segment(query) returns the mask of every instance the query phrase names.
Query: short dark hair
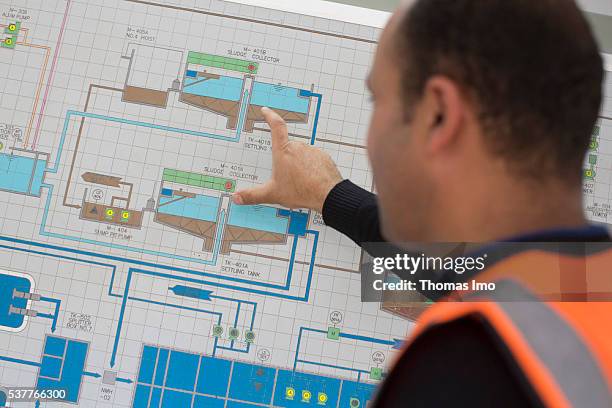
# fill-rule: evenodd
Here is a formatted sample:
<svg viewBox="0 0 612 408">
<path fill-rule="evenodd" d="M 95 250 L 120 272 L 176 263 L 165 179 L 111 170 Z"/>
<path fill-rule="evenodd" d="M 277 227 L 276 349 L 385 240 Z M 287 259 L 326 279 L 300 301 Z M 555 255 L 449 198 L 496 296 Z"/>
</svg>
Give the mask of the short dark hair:
<svg viewBox="0 0 612 408">
<path fill-rule="evenodd" d="M 590 26 L 573 0 L 418 0 L 407 12 L 399 25 L 398 55 L 402 72 L 403 94 L 409 107 L 421 96 L 428 79 L 437 74 L 449 77 L 457 83 L 476 108 L 489 147 L 521 172 L 536 176 L 551 172 L 576 182 L 575 176 L 582 177 L 582 166 L 593 128 L 598 116 L 602 98 L 603 62 Z"/>
</svg>

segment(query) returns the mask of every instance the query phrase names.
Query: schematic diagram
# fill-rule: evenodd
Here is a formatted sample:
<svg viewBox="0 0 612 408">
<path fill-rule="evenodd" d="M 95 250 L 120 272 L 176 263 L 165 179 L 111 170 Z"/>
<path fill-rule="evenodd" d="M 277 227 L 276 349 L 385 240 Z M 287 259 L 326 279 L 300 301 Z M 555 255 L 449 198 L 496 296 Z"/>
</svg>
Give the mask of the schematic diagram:
<svg viewBox="0 0 612 408">
<path fill-rule="evenodd" d="M 0 406 L 173 407 L 305 407 L 366 408 L 413 325 L 404 318 L 418 312 L 389 304 L 361 303 L 359 267 L 362 253 L 351 241 L 324 225 L 320 213 L 271 205 L 235 205 L 230 198 L 235 191 L 265 182 L 272 173 L 270 132 L 260 108 L 273 108 L 287 122 L 290 138 L 325 149 L 336 161 L 343 175 L 365 188 L 373 188 L 364 145 L 370 108 L 364 84 L 379 34 L 378 28 L 220 0 L 109 0 L 105 2 L 65 0 L 0 1 Z M 612 106 L 608 95 L 584 164 L 585 208 L 592 219 L 609 223 L 612 174 Z M 53 401 L 37 397 L 23 403 L 10 400 L 8 390 L 16 387 L 61 391 Z M 612 96 L 612 80 L 609 76 L 605 93 Z"/>
<path fill-rule="evenodd" d="M 291 137 L 328 150 L 347 174 L 365 187 L 371 186 L 364 143 L 368 105 L 363 82 L 375 48 L 378 29 L 216 0 L 195 7 L 188 1 L 159 2 L 116 0 L 107 3 L 39 0 L 18 6 L 0 2 L 0 91 L 0 406 L 15 406 L 7 390 L 16 387 L 61 391 L 55 400 L 31 399 L 31 406 L 220 407 L 366 406 L 411 325 L 374 304 L 361 304 L 358 286 L 361 250 L 323 224 L 321 214 L 269 205 L 239 206 L 230 199 L 236 190 L 265 182 L 271 173 L 270 131 L 261 113 L 262 106 L 276 110 L 289 125 Z"/>
</svg>

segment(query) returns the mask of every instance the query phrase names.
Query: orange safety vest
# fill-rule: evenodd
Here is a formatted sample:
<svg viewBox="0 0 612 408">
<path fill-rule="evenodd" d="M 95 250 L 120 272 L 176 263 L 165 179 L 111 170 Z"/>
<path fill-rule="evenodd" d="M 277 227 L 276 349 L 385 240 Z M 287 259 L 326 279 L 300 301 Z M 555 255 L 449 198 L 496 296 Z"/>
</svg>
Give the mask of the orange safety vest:
<svg viewBox="0 0 612 408">
<path fill-rule="evenodd" d="M 473 293 L 461 299 L 452 295 L 454 301 L 440 302 L 432 306 L 421 316 L 404 352 L 409 354 L 413 341 L 434 326 L 447 324 L 468 316 L 478 315 L 490 324 L 505 344 L 532 387 L 546 406 L 558 408 L 567 407 L 612 407 L 612 250 L 608 249 L 594 254 L 577 256 L 533 250 L 518 253 L 498 262 L 473 278 L 477 281 L 496 283 L 496 291 Z"/>
</svg>

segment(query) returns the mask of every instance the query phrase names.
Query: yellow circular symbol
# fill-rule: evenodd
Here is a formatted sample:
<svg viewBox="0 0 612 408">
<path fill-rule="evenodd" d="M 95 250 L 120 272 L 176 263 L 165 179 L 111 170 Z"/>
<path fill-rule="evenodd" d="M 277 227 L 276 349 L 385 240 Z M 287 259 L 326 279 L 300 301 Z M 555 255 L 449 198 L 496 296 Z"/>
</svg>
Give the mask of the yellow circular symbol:
<svg viewBox="0 0 612 408">
<path fill-rule="evenodd" d="M 114 213 L 113 209 L 107 209 L 106 211 L 106 215 L 110 217 L 111 217 L 115 214 Z"/>
<path fill-rule="evenodd" d="M 122 216 L 123 219 L 129 219 L 130 215 L 130 213 L 126 211 L 123 211 L 121 216 Z"/>
<path fill-rule="evenodd" d="M 15 31 L 16 29 L 16 25 L 14 24 L 10 24 L 8 27 L 9 30 L 11 31 Z"/>
<path fill-rule="evenodd" d="M 286 390 L 286 397 L 291 398 L 293 398 L 295 395 L 295 390 L 293 388 L 289 387 L 287 387 Z"/>
<path fill-rule="evenodd" d="M 312 395 L 310 391 L 305 390 L 303 391 L 302 392 L 302 399 L 305 400 L 310 400 Z"/>
<path fill-rule="evenodd" d="M 5 40 L 5 44 L 10 45 L 12 44 L 12 38 L 6 38 Z"/>
<path fill-rule="evenodd" d="M 321 403 L 323 403 L 327 402 L 328 398 L 328 396 L 324 393 L 319 393 L 318 396 L 318 401 Z"/>
</svg>

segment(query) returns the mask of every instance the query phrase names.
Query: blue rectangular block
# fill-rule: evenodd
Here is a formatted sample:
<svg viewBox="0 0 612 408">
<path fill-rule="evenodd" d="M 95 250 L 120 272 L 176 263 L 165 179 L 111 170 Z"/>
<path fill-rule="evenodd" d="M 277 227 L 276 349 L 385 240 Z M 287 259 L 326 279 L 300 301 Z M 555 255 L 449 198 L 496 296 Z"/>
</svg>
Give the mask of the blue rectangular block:
<svg viewBox="0 0 612 408">
<path fill-rule="evenodd" d="M 70 340 L 68 343 L 65 358 L 61 381 L 62 385 L 67 388 L 67 400 L 77 402 L 83 373 L 85 364 L 85 360 L 87 352 L 87 344 L 80 342 Z"/>
<path fill-rule="evenodd" d="M 160 349 L 158 358 L 157 367 L 155 374 L 155 379 L 154 381 L 155 385 L 162 386 L 164 385 L 165 376 L 167 363 L 169 352 L 167 349 Z"/>
<path fill-rule="evenodd" d="M 191 70 L 187 70 L 186 72 L 186 76 L 194 78 L 197 77 L 197 71 Z"/>
<path fill-rule="evenodd" d="M 201 361 L 196 391 L 199 393 L 218 396 L 225 396 L 227 391 L 231 366 L 231 362 L 229 361 L 203 356 Z"/>
<path fill-rule="evenodd" d="M 176 351 L 172 351 L 170 354 L 165 385 L 166 387 L 189 391 L 193 391 L 195 387 L 195 382 L 199 359 L 198 355 Z"/>
<path fill-rule="evenodd" d="M 59 379 L 62 363 L 62 359 L 56 357 L 44 356 L 41 363 L 40 376 L 48 377 L 56 379 Z"/>
<path fill-rule="evenodd" d="M 268 367 L 238 362 L 234 362 L 229 394 L 230 398 L 245 401 L 263 404 L 269 404 L 271 400 L 274 386 L 274 381 L 276 369 Z"/>
<path fill-rule="evenodd" d="M 164 188 L 161 191 L 161 195 L 166 196 L 172 197 L 171 196 L 173 195 L 173 191 L 172 189 Z"/>
<path fill-rule="evenodd" d="M 289 217 L 289 224 L 287 232 L 288 234 L 300 236 L 304 236 L 306 233 L 308 222 L 309 214 L 296 211 L 292 211 L 284 209 L 278 209 L 278 216 Z"/>
<path fill-rule="evenodd" d="M 192 394 L 171 390 L 166 389 L 163 395 L 162 408 L 170 408 L 189 407 L 191 406 Z"/>
<path fill-rule="evenodd" d="M 60 357 L 63 357 L 66 344 L 66 340 L 62 338 L 52 337 L 53 336 L 48 336 L 45 341 L 44 354 Z"/>
<path fill-rule="evenodd" d="M 194 401 L 193 408 L 224 408 L 224 401 L 226 400 L 210 397 L 196 395 Z"/>
<path fill-rule="evenodd" d="M 153 374 L 155 366 L 157 359 L 158 349 L 154 347 L 148 346 L 144 346 L 142 354 L 140 367 L 139 371 L 138 382 L 142 383 L 151 384 L 153 380 Z"/>
<path fill-rule="evenodd" d="M 306 233 L 308 221 L 309 213 L 303 213 L 295 211 L 291 211 L 289 228 L 288 233 L 293 235 L 304 236 Z"/>
<path fill-rule="evenodd" d="M 149 386 L 139 385 L 136 388 L 133 404 L 133 408 L 148 408 L 148 405 L 150 393 L 151 390 Z"/>
<path fill-rule="evenodd" d="M 228 408 L 247 408 L 262 407 L 259 405 L 251 404 L 247 403 L 231 401 L 228 401 L 227 405 L 225 406 Z"/>
<path fill-rule="evenodd" d="M 159 408 L 160 403 L 161 401 L 161 397 L 162 389 L 157 387 L 154 387 L 151 394 L 151 397 L 148 408 Z"/>
</svg>

